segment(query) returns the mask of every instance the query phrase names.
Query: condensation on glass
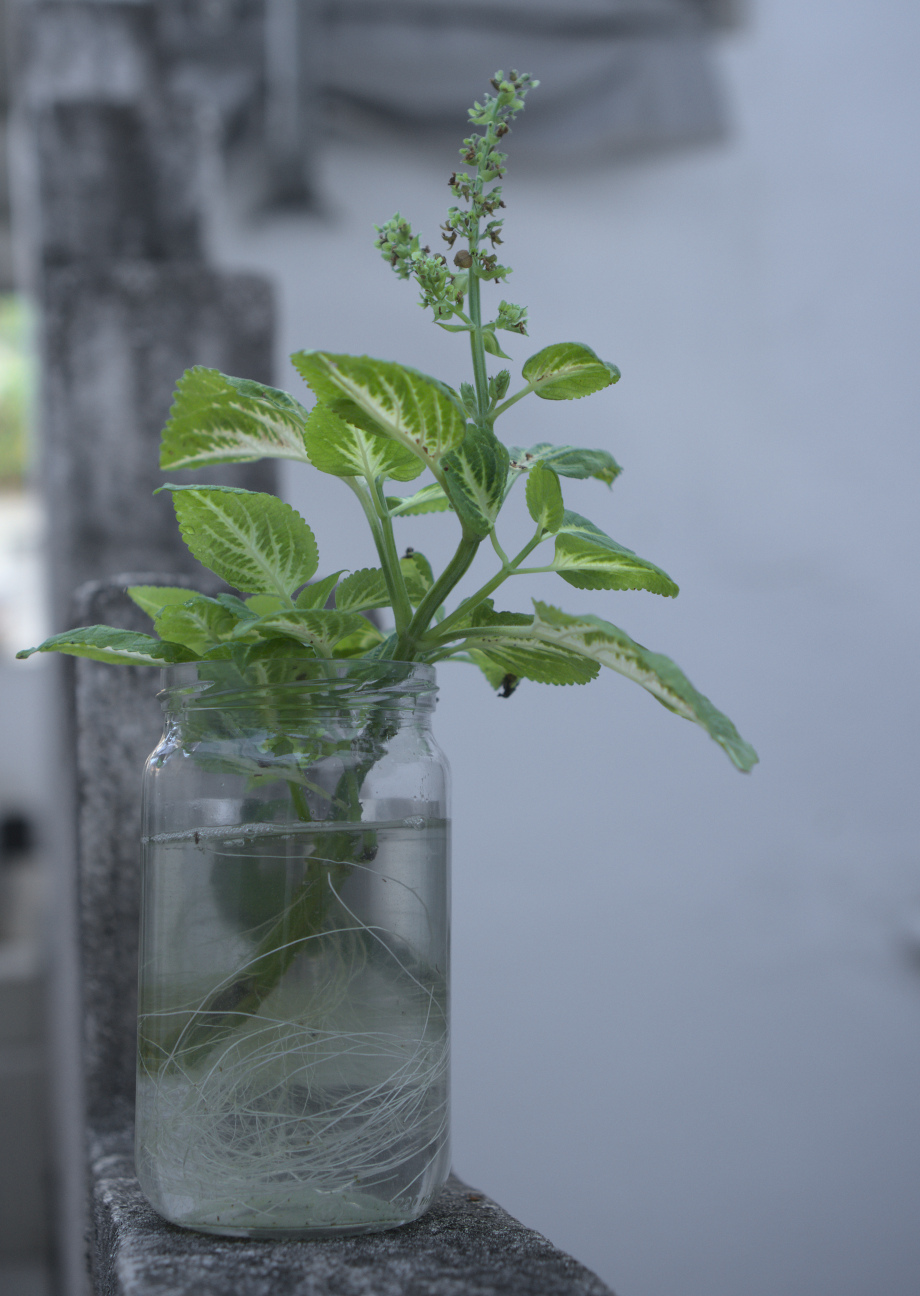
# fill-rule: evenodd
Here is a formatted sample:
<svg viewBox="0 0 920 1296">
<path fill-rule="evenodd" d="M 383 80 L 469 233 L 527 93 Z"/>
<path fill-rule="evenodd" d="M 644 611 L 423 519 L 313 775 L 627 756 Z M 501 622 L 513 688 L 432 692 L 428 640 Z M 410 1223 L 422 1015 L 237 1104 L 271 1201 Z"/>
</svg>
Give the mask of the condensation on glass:
<svg viewBox="0 0 920 1296">
<path fill-rule="evenodd" d="M 434 669 L 424 665 L 335 661 L 293 665 L 283 658 L 256 662 L 242 674 L 230 662 L 178 666 L 166 672 L 164 736 L 148 762 L 145 790 L 137 1097 L 137 1173 L 146 1196 L 162 1216 L 187 1228 L 252 1237 L 329 1236 L 383 1230 L 423 1214 L 448 1174 L 449 789 L 447 764 L 429 729 L 435 698 Z"/>
</svg>

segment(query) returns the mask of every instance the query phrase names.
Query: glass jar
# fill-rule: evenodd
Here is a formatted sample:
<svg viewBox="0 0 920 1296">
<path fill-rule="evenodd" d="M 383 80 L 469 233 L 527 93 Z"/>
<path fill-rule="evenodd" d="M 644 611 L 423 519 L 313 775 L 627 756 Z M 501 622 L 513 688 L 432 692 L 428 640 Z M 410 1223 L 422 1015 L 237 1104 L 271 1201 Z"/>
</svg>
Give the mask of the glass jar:
<svg viewBox="0 0 920 1296">
<path fill-rule="evenodd" d="M 341 1235 L 376 1231 L 405 1223 L 423 1214 L 448 1174 L 449 774 L 430 730 L 436 687 L 433 667 L 399 662 L 274 660 L 268 656 L 242 672 L 230 662 L 184 664 L 165 671 L 165 734 L 147 763 L 144 807 L 136 1155 L 140 1184 L 155 1210 L 175 1224 L 214 1233 L 273 1238 Z"/>
</svg>

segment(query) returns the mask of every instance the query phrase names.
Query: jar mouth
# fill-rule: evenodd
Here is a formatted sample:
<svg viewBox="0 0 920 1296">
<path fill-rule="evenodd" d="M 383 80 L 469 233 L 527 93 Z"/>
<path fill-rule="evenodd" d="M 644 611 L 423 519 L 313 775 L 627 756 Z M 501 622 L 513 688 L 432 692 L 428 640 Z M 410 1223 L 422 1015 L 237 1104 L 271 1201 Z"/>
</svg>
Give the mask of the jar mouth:
<svg viewBox="0 0 920 1296">
<path fill-rule="evenodd" d="M 277 700 L 309 699 L 313 705 L 336 707 L 353 698 L 375 705 L 421 707 L 433 707 L 437 688 L 435 668 L 427 663 L 358 659 L 287 661 L 278 669 L 263 674 L 242 670 L 234 662 L 223 660 L 179 663 L 162 670 L 163 687 L 159 697 L 165 709 L 177 705 L 199 709 L 246 707 L 268 694 Z"/>
</svg>

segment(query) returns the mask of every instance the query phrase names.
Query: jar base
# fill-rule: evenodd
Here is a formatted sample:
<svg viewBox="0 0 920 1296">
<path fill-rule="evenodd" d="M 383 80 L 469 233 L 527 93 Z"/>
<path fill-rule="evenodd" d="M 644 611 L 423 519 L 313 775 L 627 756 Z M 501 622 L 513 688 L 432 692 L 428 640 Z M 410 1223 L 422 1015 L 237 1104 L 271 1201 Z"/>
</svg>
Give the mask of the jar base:
<svg viewBox="0 0 920 1296">
<path fill-rule="evenodd" d="M 413 1202 L 390 1202 L 364 1194 L 355 1195 L 318 1193 L 313 1200 L 305 1193 L 299 1201 L 251 1203 L 195 1203 L 147 1189 L 141 1176 L 140 1186 L 149 1203 L 165 1220 L 183 1229 L 220 1236 L 280 1241 L 339 1238 L 391 1230 L 413 1222 L 428 1210 L 442 1186 L 440 1174 L 431 1189 Z"/>
<path fill-rule="evenodd" d="M 211 1235 L 267 1241 L 320 1241 L 365 1235 L 401 1228 L 419 1218 L 426 1212 L 422 1211 L 418 1215 L 386 1221 L 377 1221 L 360 1224 L 333 1226 L 322 1226 L 293 1229 L 236 1227 L 228 1226 L 170 1222 L 187 1230 Z"/>
</svg>

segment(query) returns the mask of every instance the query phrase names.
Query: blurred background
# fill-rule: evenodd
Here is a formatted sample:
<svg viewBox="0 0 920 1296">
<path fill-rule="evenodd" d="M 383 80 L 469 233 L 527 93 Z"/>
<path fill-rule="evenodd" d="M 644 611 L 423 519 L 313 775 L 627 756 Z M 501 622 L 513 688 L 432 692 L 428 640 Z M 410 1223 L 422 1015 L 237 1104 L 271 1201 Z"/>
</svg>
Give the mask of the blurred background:
<svg viewBox="0 0 920 1296">
<path fill-rule="evenodd" d="M 55 662 L 12 663 L 13 651 L 67 625 L 69 595 L 79 581 L 128 569 L 188 570 L 167 512 L 154 510 L 156 436 L 183 366 L 207 363 L 305 393 L 285 356 L 302 346 L 367 353 L 408 363 L 456 384 L 467 377 L 463 342 L 435 328 L 372 248 L 373 228 L 399 209 L 434 247 L 468 106 L 497 67 L 521 67 L 542 80 L 510 138 L 503 257 L 515 270 L 503 294 L 530 307 L 530 339 L 507 341 L 515 366 L 551 341 L 582 340 L 622 368 L 620 385 L 586 402 L 516 406 L 503 434 L 520 445 L 546 440 L 609 448 L 626 469 L 610 495 L 596 482 L 566 482 L 566 501 L 682 584 L 677 603 L 638 593 L 584 595 L 546 575 L 511 591 L 610 617 L 643 643 L 672 656 L 760 751 L 762 764 L 742 778 L 704 735 L 613 674 L 583 689 L 524 685 L 506 702 L 465 666 L 444 667 L 436 731 L 453 764 L 455 807 L 455 1170 L 629 1296 L 915 1295 L 920 1285 L 920 879 L 917 768 L 917 427 L 920 10 L 906 0 L 494 0 L 342 0 L 316 5 L 300 0 L 27 0 L 6 6 L 0 209 L 0 1293 L 80 1293 L 80 1158 L 68 784 Z M 283 466 L 278 487 L 314 527 L 326 568 L 372 561 L 350 496 L 298 466 Z M 442 563 L 452 548 L 447 519 L 405 519 L 404 541 Z"/>
</svg>

